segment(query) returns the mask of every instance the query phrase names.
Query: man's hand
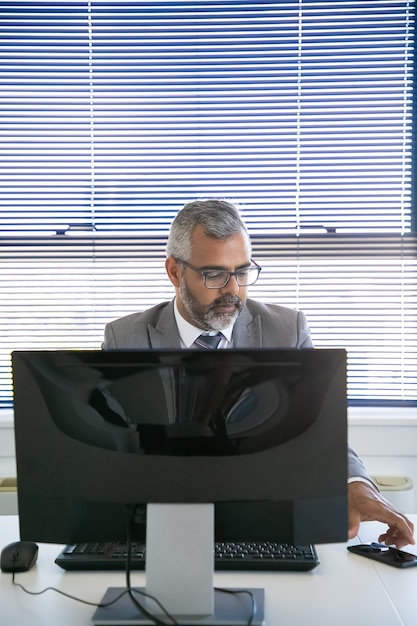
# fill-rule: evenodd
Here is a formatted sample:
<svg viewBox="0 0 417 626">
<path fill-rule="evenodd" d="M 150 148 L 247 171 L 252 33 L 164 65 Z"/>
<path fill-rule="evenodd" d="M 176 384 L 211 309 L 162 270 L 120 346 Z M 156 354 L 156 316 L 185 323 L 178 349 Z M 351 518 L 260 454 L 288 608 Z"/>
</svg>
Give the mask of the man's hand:
<svg viewBox="0 0 417 626">
<path fill-rule="evenodd" d="M 393 505 L 386 500 L 372 485 L 361 481 L 357 481 L 348 484 L 349 539 L 353 538 L 357 535 L 361 521 L 378 521 L 388 524 L 387 532 L 379 536 L 379 542 L 389 545 L 395 545 L 399 550 L 406 545 L 415 543 L 414 536 L 414 526 L 404 515 L 396 510 Z"/>
</svg>

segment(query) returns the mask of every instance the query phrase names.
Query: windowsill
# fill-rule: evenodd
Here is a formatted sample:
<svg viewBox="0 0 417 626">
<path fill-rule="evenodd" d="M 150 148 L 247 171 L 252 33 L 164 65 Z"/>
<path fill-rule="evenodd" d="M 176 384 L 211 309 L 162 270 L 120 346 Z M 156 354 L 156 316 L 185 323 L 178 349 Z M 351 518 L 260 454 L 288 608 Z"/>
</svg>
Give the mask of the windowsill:
<svg viewBox="0 0 417 626">
<path fill-rule="evenodd" d="M 412 426 L 417 425 L 417 407 L 407 407 L 403 408 L 395 407 L 349 407 L 348 412 L 348 421 L 350 426 Z"/>
</svg>

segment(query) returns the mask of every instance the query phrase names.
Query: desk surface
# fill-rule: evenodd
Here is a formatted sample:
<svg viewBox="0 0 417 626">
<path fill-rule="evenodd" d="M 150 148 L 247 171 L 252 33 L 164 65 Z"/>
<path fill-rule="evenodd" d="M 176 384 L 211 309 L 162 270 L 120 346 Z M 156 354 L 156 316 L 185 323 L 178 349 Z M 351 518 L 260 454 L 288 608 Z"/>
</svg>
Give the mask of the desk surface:
<svg viewBox="0 0 417 626">
<path fill-rule="evenodd" d="M 215 573 L 215 586 L 232 587 L 265 587 L 265 612 L 266 626 L 367 626 L 372 623 L 381 626 L 415 626 L 417 619 L 415 596 L 417 585 L 417 567 L 406 570 L 398 570 L 349 553 L 344 544 L 317 545 L 321 564 L 311 572 L 295 573 Z M 50 626 L 55 623 L 61 626 L 91 626 L 94 607 L 79 603 L 50 590 L 41 595 L 29 595 L 11 583 L 11 574 L 0 573 L 0 625 L 5 626 Z M 40 591 L 48 587 L 55 587 L 64 592 L 94 603 L 100 601 L 106 589 L 111 586 L 124 586 L 124 572 L 65 572 L 53 562 L 62 546 L 40 544 L 39 556 L 36 566 L 29 572 L 16 575 L 16 581 L 32 592 Z M 18 516 L 0 516 L 0 548 L 18 538 Z M 362 523 L 358 541 L 375 541 L 384 525 L 373 522 Z M 145 582 L 143 573 L 133 572 L 132 585 L 144 586 Z M 407 550 L 417 554 L 417 546 L 409 546 Z M 417 514 L 410 519 L 417 525 Z"/>
</svg>

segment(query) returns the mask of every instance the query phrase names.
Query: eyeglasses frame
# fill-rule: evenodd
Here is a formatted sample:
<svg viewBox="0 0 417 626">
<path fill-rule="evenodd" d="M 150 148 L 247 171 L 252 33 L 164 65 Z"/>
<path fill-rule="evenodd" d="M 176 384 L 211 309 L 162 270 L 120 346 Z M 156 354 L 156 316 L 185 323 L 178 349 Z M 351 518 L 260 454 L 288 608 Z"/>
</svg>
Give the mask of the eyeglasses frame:
<svg viewBox="0 0 417 626">
<path fill-rule="evenodd" d="M 228 285 L 232 276 L 234 276 L 239 287 L 243 287 L 250 286 L 254 285 L 257 281 L 259 277 L 262 267 L 257 264 L 251 257 L 250 261 L 254 264 L 250 266 L 233 272 L 229 272 L 225 270 L 216 270 L 215 268 L 203 270 L 194 266 L 191 264 L 177 257 L 173 257 L 175 261 L 190 269 L 199 274 L 203 278 L 204 286 L 208 289 L 221 289 Z M 206 281 L 207 273 L 212 271 L 216 271 L 223 272 L 228 275 L 226 282 L 221 286 L 213 287 L 207 286 Z M 248 270 L 251 269 L 257 269 L 258 274 L 254 282 L 250 283 L 250 285 L 240 285 L 238 278 L 238 273 L 244 269 Z"/>
</svg>

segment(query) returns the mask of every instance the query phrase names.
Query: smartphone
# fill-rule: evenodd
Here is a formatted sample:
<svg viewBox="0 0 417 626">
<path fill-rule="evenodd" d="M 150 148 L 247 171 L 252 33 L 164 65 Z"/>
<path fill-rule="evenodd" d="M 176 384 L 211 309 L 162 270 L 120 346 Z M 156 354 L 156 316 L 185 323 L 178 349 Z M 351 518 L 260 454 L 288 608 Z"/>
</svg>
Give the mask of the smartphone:
<svg viewBox="0 0 417 626">
<path fill-rule="evenodd" d="M 351 552 L 394 567 L 401 568 L 407 568 L 417 565 L 417 556 L 411 553 L 378 543 L 368 543 L 349 546 L 346 548 Z"/>
</svg>

